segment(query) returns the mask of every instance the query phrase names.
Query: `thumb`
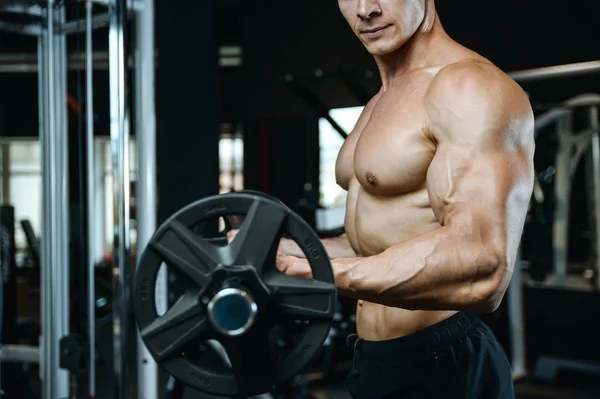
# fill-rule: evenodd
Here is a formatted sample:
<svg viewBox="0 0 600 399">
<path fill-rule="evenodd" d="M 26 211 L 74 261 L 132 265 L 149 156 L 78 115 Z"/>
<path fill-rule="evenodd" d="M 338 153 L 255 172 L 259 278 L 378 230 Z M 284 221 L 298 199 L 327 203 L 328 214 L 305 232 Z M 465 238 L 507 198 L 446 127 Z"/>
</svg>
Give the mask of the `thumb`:
<svg viewBox="0 0 600 399">
<path fill-rule="evenodd" d="M 238 229 L 231 229 L 233 230 L 229 230 L 227 233 L 228 244 L 230 244 L 234 239 L 237 235 L 239 231 Z"/>
<path fill-rule="evenodd" d="M 276 253 L 276 264 L 277 268 L 280 272 L 284 273 L 290 268 L 292 259 L 281 252 Z"/>
</svg>

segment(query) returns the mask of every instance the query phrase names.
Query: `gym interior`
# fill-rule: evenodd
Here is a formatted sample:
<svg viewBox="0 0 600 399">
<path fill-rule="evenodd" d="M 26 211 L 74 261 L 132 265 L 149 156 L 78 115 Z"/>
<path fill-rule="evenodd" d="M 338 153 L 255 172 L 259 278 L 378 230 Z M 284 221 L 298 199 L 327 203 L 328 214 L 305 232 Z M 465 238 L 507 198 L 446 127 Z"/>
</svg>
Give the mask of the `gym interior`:
<svg viewBox="0 0 600 399">
<path fill-rule="evenodd" d="M 234 225 L 244 213 L 208 222 L 204 216 L 238 208 L 249 198 L 287 207 L 293 212 L 300 237 L 333 237 L 343 232 L 346 192 L 335 183 L 336 156 L 366 103 L 379 89 L 378 72 L 373 60 L 345 23 L 335 1 L 307 1 L 169 0 L 1 0 L 0 5 L 0 136 L 1 314 L 0 387 L 3 398 L 41 398 L 158 399 L 231 397 L 349 399 L 344 382 L 352 366 L 352 350 L 345 340 L 355 332 L 355 301 L 324 291 L 332 306 L 324 322 L 287 323 L 270 343 L 282 355 L 267 365 L 260 350 L 242 348 L 237 371 L 227 350 L 216 340 L 197 342 L 188 333 L 199 326 L 178 308 L 196 283 L 202 285 L 204 273 L 180 272 L 188 266 L 144 254 L 148 246 L 161 246 L 159 235 L 194 240 L 177 226 L 183 220 L 217 243 L 221 225 Z M 599 5 L 593 0 L 476 2 L 456 0 L 436 2 L 444 29 L 457 41 L 485 56 L 509 75 L 528 93 L 535 115 L 535 184 L 512 282 L 497 312 L 480 316 L 491 327 L 510 359 L 517 398 L 599 398 L 600 392 L 600 88 Z M 277 378 L 260 377 L 262 366 L 280 369 Z M 265 387 L 247 396 L 238 387 Z M 187 339 L 185 352 L 173 344 Z M 145 275 L 135 271 L 148 263 Z"/>
</svg>

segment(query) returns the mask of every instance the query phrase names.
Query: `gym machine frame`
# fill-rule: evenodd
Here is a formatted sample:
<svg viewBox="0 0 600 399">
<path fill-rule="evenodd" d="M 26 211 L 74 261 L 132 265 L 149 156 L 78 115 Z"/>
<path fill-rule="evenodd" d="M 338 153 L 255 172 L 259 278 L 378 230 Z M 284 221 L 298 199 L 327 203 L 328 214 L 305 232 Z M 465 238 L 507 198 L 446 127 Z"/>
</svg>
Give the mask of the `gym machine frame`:
<svg viewBox="0 0 600 399">
<path fill-rule="evenodd" d="M 593 211 L 594 257 L 596 273 L 600 274 L 600 131 L 598 110 L 600 105 L 600 94 L 584 94 L 568 100 L 561 106 L 555 107 L 536 117 L 535 126 L 536 137 L 540 130 L 552 124 L 556 125 L 560 142 L 559 151 L 556 157 L 556 173 L 555 196 L 557 200 L 553 224 L 553 276 L 557 285 L 564 288 L 566 282 L 568 245 L 568 213 L 570 204 L 571 180 L 579 160 L 588 148 L 590 169 L 592 180 L 590 185 L 593 189 L 589 194 L 589 201 Z M 523 269 L 525 261 L 521 258 L 520 252 L 509 289 L 508 298 L 509 323 L 512 352 L 511 363 L 514 375 L 519 377 L 527 374 L 525 350 L 525 333 L 523 309 Z M 586 62 L 516 71 L 509 74 L 517 83 L 525 83 L 543 80 L 572 77 L 600 72 L 600 61 Z M 589 111 L 589 128 L 577 133 L 572 132 L 572 113 L 574 107 L 587 107 Z M 534 190 L 534 199 L 538 201 L 544 198 L 537 181 Z M 598 288 L 600 288 L 600 280 L 597 279 Z"/>
<path fill-rule="evenodd" d="M 23 26 L 4 22 L 0 24 L 1 29 L 32 36 L 38 37 L 38 52 L 39 120 L 42 167 L 42 204 L 41 277 L 41 301 L 42 333 L 39 351 L 40 374 L 44 398 L 60 398 L 68 396 L 69 384 L 69 373 L 60 367 L 60 339 L 69 334 L 68 237 L 69 228 L 68 209 L 68 172 L 67 168 L 68 150 L 68 138 L 66 96 L 66 71 L 65 67 L 66 37 L 64 33 L 55 29 L 66 20 L 64 10 L 54 8 L 54 1 L 50 0 L 47 8 L 13 5 L 1 8 L 3 12 L 25 14 L 40 18 L 42 22 L 38 25 Z M 2 356 L 4 361 L 30 361 L 36 353 L 35 348 L 25 348 L 14 346 Z"/>
<path fill-rule="evenodd" d="M 92 53 L 92 30 L 109 26 L 109 48 L 108 55 L 110 79 L 111 146 L 114 184 L 114 244 L 115 264 L 113 272 L 114 304 L 115 398 L 125 398 L 132 389 L 133 380 L 124 374 L 132 369 L 124 363 L 134 354 L 125 352 L 137 346 L 137 396 L 149 399 L 158 398 L 157 367 L 140 339 L 131 316 L 129 262 L 129 119 L 125 102 L 125 70 L 128 66 L 124 50 L 124 28 L 128 12 L 136 20 L 135 61 L 135 105 L 139 161 L 138 194 L 146 199 L 137 205 L 138 245 L 144 247 L 156 228 L 156 161 L 154 87 L 154 0 L 135 1 L 115 0 L 86 0 L 86 20 L 66 21 L 64 4 L 49 0 L 42 6 L 29 6 L 27 1 L 0 7 L 1 12 L 30 15 L 41 19 L 39 24 L 23 25 L 0 21 L 0 29 L 28 36 L 38 37 L 38 59 L 1 57 L 1 72 L 39 72 L 39 102 L 43 181 L 43 225 L 41 251 L 42 288 L 42 335 L 39 349 L 14 346 L 3 348 L 2 361 L 33 361 L 39 352 L 40 376 L 43 382 L 42 395 L 47 399 L 69 397 L 69 373 L 60 367 L 59 340 L 69 334 L 68 245 L 68 141 L 66 76 L 68 67 L 82 68 L 84 62 L 86 71 L 87 119 L 87 176 L 89 247 L 94 247 L 94 183 L 93 69 L 105 69 L 101 59 L 104 54 Z M 94 276 L 95 260 L 90 250 L 88 281 L 88 304 L 89 316 L 88 347 L 89 397 L 95 396 L 95 307 Z M 66 34 L 79 33 L 83 28 L 86 33 L 86 51 L 84 59 L 68 59 L 66 48 Z M 166 271 L 162 271 L 157 286 L 157 310 L 166 312 Z M 93 15 L 93 3 L 109 8 L 107 12 Z"/>
</svg>

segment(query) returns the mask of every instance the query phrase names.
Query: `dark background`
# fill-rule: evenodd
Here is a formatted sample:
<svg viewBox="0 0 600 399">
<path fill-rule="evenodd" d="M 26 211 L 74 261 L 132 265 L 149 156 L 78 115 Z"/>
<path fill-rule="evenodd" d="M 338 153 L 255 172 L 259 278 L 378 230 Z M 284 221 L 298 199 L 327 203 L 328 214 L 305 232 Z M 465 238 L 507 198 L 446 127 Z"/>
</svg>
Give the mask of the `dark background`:
<svg viewBox="0 0 600 399">
<path fill-rule="evenodd" d="M 244 132 L 245 158 L 245 186 L 276 195 L 312 223 L 314 211 L 298 205 L 301 199 L 314 203 L 318 195 L 318 112 L 286 84 L 286 76 L 292 76 L 322 103 L 322 113 L 332 108 L 361 105 L 378 89 L 379 82 L 374 62 L 342 18 L 335 1 L 309 0 L 298 2 L 278 1 L 205 0 L 200 2 L 172 0 L 156 2 L 156 43 L 158 58 L 156 77 L 156 101 L 159 179 L 159 220 L 163 220 L 184 205 L 218 191 L 218 142 L 221 123 L 232 123 Z M 507 72 L 524 69 L 600 59 L 599 3 L 593 0 L 555 1 L 530 0 L 525 2 L 515 0 L 497 1 L 438 0 L 437 8 L 443 25 L 452 37 L 486 57 Z M 0 73 L 0 135 L 5 137 L 38 136 L 37 73 Z M 600 92 L 600 78 L 595 74 L 524 85 L 535 105 L 558 102 L 584 92 Z M 73 201 L 80 205 L 79 188 L 84 183 L 78 166 L 84 162 L 77 149 L 82 147 L 84 117 L 71 106 L 70 151 Z M 105 136 L 109 134 L 108 68 L 100 68 L 94 74 L 95 134 Z M 0 32 L 0 53 L 36 54 L 36 38 Z M 588 240 L 581 238 L 581 231 L 586 230 L 588 214 L 576 211 L 572 216 L 574 256 L 584 259 L 588 253 Z M 553 162 L 556 140 L 550 135 L 543 135 L 537 144 L 536 165 L 540 174 Z M 238 67 L 218 67 L 219 46 L 241 46 L 243 64 Z M 70 71 L 69 92 L 71 99 L 85 109 L 84 71 Z M 579 211 L 585 198 L 583 174 L 579 173 L 574 184 L 574 205 Z M 95 51 L 108 51 L 108 28 L 94 31 Z M 551 233 L 545 224 L 533 230 L 539 249 L 548 245 Z M 84 51 L 84 36 L 72 34 L 68 40 L 69 53 Z M 0 13 L 0 20 L 22 23 L 41 23 L 30 17 Z M 67 7 L 69 21 L 83 16 L 83 5 L 74 2 Z M 357 96 L 340 76 L 350 76 L 362 95 Z M 542 219 L 552 212 L 552 202 L 548 200 Z M 316 70 L 332 78 L 315 78 Z M 135 39 L 129 26 L 128 44 Z M 105 8 L 97 5 L 96 12 L 106 12 Z M 552 192 L 552 181 L 545 187 Z M 313 190 L 304 190 L 308 182 Z"/>
<path fill-rule="evenodd" d="M 335 0 L 284 1 L 280 0 L 156 0 L 156 42 L 158 57 L 156 76 L 156 108 L 157 112 L 159 223 L 191 201 L 218 193 L 218 142 L 221 122 L 242 126 L 245 150 L 245 186 L 275 195 L 310 222 L 314 222 L 314 210 L 299 205 L 301 199 L 314 203 L 319 176 L 318 141 L 318 114 L 285 83 L 286 76 L 309 82 L 308 87 L 327 109 L 364 104 L 339 77 L 343 74 L 362 77 L 354 80 L 368 96 L 378 90 L 378 81 L 372 60 L 341 17 Z M 597 0 L 552 1 L 532 0 L 438 0 L 437 5 L 442 23 L 449 34 L 461 43 L 480 53 L 507 72 L 538 67 L 600 59 L 600 25 L 598 21 L 600 6 Z M 598 337 L 597 298 L 574 296 L 530 299 L 526 291 L 525 308 L 530 337 L 528 358 L 547 351 L 547 347 L 537 349 L 543 336 L 552 341 L 547 346 L 557 353 L 569 341 L 568 356 L 598 360 L 598 345 L 587 346 Z M 38 136 L 37 74 L 0 74 L 0 137 Z M 86 161 L 77 148 L 83 148 L 83 116 L 71 107 L 70 140 L 70 160 L 73 281 L 84 281 L 85 249 L 76 243 L 85 243 L 86 226 L 80 210 L 86 209 L 85 178 L 78 167 Z M 534 209 L 524 236 L 525 256 L 548 268 L 550 263 L 552 201 L 551 196 L 540 209 Z M 525 85 L 534 104 L 553 103 L 586 92 L 600 92 L 599 75 L 586 76 Z M 575 179 L 571 231 L 571 260 L 585 260 L 589 253 L 589 239 L 583 239 L 589 218 L 585 210 L 585 182 L 581 170 Z M 95 134 L 105 136 L 109 134 L 109 101 L 108 72 L 104 69 L 95 71 Z M 36 53 L 36 39 L 0 32 L 0 53 Z M 538 173 L 552 164 L 556 142 L 549 134 L 540 138 L 536 155 Z M 240 67 L 219 68 L 218 51 L 222 45 L 241 46 L 243 62 Z M 84 71 L 69 73 L 69 95 L 85 109 Z M 94 36 L 97 51 L 107 51 L 108 29 L 98 29 Z M 83 52 L 83 37 L 71 36 L 68 42 L 69 52 Z M 30 18 L 0 14 L 1 21 L 32 22 Z M 82 4 L 69 6 L 69 20 L 82 15 Z M 81 300 L 74 319 L 85 320 L 85 303 Z M 338 79 L 314 79 L 316 70 Z M 506 328 L 496 330 L 506 348 Z M 580 331 L 567 326 L 588 323 L 595 320 Z M 551 194 L 552 181 L 543 186 Z M 85 288 L 79 284 L 79 295 L 83 297 Z M 370 79 L 366 77 L 367 70 L 375 73 Z"/>
<path fill-rule="evenodd" d="M 169 1 L 168 17 L 157 13 L 157 31 L 172 30 L 170 47 L 187 55 L 180 55 L 182 81 L 190 71 L 183 62 L 204 63 L 202 49 L 207 41 L 223 45 L 241 45 L 243 50 L 243 67 L 220 68 L 221 120 L 227 122 L 277 117 L 301 116 L 313 112 L 283 83 L 286 74 L 302 77 L 311 77 L 318 68 L 326 73 L 375 70 L 372 60 L 341 17 L 335 1 L 311 0 L 296 2 L 273 0 L 252 1 L 222 0 L 213 6 L 208 5 L 212 1 L 204 1 L 197 7 L 188 1 Z M 439 0 L 437 5 L 442 22 L 448 33 L 458 41 L 487 57 L 505 71 L 600 59 L 600 47 L 595 43 L 600 36 L 600 25 L 597 21 L 600 6 L 593 0 L 555 1 L 529 0 L 487 1 Z M 2 136 L 37 136 L 37 79 L 35 74 L 0 74 L 0 127 Z M 571 79 L 529 86 L 534 102 L 553 101 L 567 98 L 574 93 L 599 90 L 597 75 L 580 79 Z M 99 135 L 108 133 L 108 79 L 106 71 L 97 71 L 95 94 Z M 331 83 L 314 88 L 330 108 L 361 104 L 343 85 Z M 35 52 L 35 39 L 0 32 L 0 52 Z M 215 25 L 212 35 L 201 35 L 202 14 L 213 8 L 209 22 Z M 106 50 L 106 29 L 96 32 L 95 42 L 99 50 Z M 69 43 L 70 51 L 83 50 L 83 38 L 70 37 Z M 174 87 L 181 95 L 168 101 L 189 101 L 185 93 L 191 86 Z M 77 73 L 71 72 L 70 77 L 70 94 L 77 96 Z M 378 81 L 376 77 L 362 80 L 370 92 L 377 90 Z M 160 48 L 161 41 L 158 37 L 159 54 L 170 50 Z M 15 19 L 14 16 L 0 15 L 2 20 Z M 75 17 L 78 11 L 72 8 L 69 17 Z"/>
</svg>

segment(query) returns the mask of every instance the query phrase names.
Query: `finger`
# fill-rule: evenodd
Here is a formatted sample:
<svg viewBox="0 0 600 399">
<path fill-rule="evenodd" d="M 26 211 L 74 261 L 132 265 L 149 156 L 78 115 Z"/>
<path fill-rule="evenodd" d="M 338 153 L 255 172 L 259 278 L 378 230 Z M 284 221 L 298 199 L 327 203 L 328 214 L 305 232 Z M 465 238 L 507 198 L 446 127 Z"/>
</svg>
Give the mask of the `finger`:
<svg viewBox="0 0 600 399">
<path fill-rule="evenodd" d="M 232 242 L 237 235 L 239 231 L 238 229 L 231 229 L 233 230 L 229 230 L 227 233 L 228 244 Z"/>
<path fill-rule="evenodd" d="M 276 260 L 276 264 L 279 271 L 286 274 L 291 276 L 303 278 L 312 279 L 312 271 L 309 264 L 305 259 L 301 259 L 291 256 L 286 255 L 282 253 L 278 253 Z"/>
<path fill-rule="evenodd" d="M 290 263 L 288 258 L 284 253 L 280 252 L 278 252 L 276 256 L 276 264 L 277 268 L 280 272 L 285 273 L 289 269 Z"/>
<path fill-rule="evenodd" d="M 291 240 L 286 238 L 282 238 L 280 242 L 279 249 L 281 251 L 287 255 L 294 256 L 300 258 L 301 258 L 305 257 L 304 252 L 303 254 L 302 250 L 294 240 Z"/>
<path fill-rule="evenodd" d="M 311 267 L 306 259 L 294 258 L 295 266 L 297 270 L 297 276 L 303 278 L 307 279 L 311 279 L 313 278 L 312 271 Z"/>
</svg>

